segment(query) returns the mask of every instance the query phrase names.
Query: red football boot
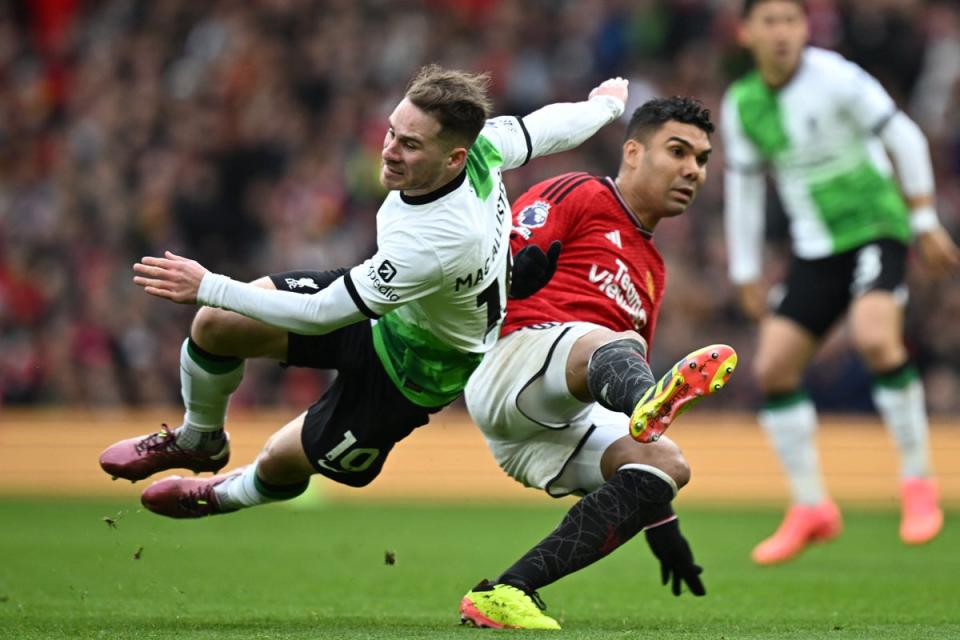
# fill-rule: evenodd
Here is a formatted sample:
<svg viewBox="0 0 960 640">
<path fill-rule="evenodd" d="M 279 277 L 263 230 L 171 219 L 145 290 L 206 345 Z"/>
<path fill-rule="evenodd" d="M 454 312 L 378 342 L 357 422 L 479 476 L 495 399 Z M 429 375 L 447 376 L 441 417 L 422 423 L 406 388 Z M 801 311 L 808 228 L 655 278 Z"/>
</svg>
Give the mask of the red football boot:
<svg viewBox="0 0 960 640">
<path fill-rule="evenodd" d="M 122 478 L 133 481 L 142 480 L 158 472 L 176 468 L 189 469 L 195 473 L 206 472 L 218 472 L 228 463 L 230 454 L 229 438 L 225 431 L 222 443 L 218 440 L 198 449 L 185 449 L 177 444 L 176 433 L 163 423 L 161 430 L 157 432 L 120 441 L 107 448 L 100 456 L 100 464 L 104 471 L 115 478 Z"/>
<path fill-rule="evenodd" d="M 225 509 L 221 507 L 214 490 L 216 486 L 236 474 L 232 473 L 208 478 L 185 478 L 178 476 L 173 476 L 155 482 L 142 493 L 141 500 L 142 505 L 154 513 L 173 518 L 199 518 L 234 511 L 233 509 Z"/>
</svg>

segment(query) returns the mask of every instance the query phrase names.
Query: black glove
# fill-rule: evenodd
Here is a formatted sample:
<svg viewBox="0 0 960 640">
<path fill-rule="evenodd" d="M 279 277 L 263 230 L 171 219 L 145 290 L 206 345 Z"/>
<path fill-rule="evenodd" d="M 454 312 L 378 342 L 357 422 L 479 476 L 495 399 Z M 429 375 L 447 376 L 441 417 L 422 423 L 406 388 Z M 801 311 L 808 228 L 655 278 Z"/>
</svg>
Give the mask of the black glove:
<svg viewBox="0 0 960 640">
<path fill-rule="evenodd" d="M 550 244 L 546 254 L 536 245 L 529 245 L 520 250 L 513 258 L 513 266 L 509 294 L 509 298 L 516 299 L 521 299 L 529 297 L 536 293 L 547 284 L 552 277 L 557 267 L 558 258 L 562 248 L 562 241 L 556 240 Z"/>
<path fill-rule="evenodd" d="M 666 585 L 672 577 L 672 591 L 675 596 L 679 596 L 681 592 L 681 582 L 686 583 L 691 593 L 698 597 L 706 594 L 705 588 L 699 576 L 703 571 L 702 567 L 695 564 L 689 544 L 680 532 L 678 521 L 675 519 L 662 525 L 646 530 L 645 535 L 650 548 L 661 564 L 661 576 L 662 584 Z"/>
</svg>

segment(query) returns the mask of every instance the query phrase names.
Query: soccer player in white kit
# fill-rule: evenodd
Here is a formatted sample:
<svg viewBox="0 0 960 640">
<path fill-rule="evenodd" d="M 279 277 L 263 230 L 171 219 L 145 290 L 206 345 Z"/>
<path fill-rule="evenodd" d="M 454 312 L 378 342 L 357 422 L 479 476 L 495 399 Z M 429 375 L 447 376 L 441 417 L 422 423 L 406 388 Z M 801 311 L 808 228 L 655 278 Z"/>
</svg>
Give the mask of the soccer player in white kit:
<svg viewBox="0 0 960 640">
<path fill-rule="evenodd" d="M 217 472 L 227 464 L 230 446 L 223 428 L 229 396 L 241 382 L 245 358 L 268 357 L 291 365 L 338 369 L 333 386 L 312 407 L 271 436 L 255 462 L 232 473 L 203 479 L 171 477 L 152 484 L 141 497 L 146 508 L 169 517 L 191 518 L 223 513 L 300 495 L 315 472 L 350 486 L 365 486 L 377 476 L 391 447 L 460 394 L 470 374 L 497 339 L 508 292 L 511 217 L 501 173 L 542 155 L 573 148 L 623 113 L 628 83 L 616 77 L 597 86 L 584 102 L 549 105 L 523 118 L 501 117 L 489 120 L 488 77 L 430 66 L 422 69 L 390 116 L 383 147 L 380 183 L 390 191 L 377 215 L 377 253 L 356 267 L 332 272 L 279 273 L 247 285 L 207 271 L 199 263 L 167 252 L 166 257 L 147 257 L 134 266 L 134 282 L 153 295 L 180 303 L 203 305 L 181 350 L 182 391 L 186 409 L 182 426 L 118 442 L 102 453 L 100 464 L 108 474 L 135 481 L 172 467 Z"/>
<path fill-rule="evenodd" d="M 752 551 L 755 562 L 769 565 L 791 559 L 811 543 L 835 538 L 843 528 L 840 512 L 824 490 L 814 440 L 817 413 L 801 386 L 803 373 L 829 328 L 846 312 L 853 343 L 873 376 L 873 400 L 900 450 L 902 515 L 900 534 L 906 544 L 921 544 L 938 535 L 943 518 L 929 461 L 927 421 L 922 384 L 902 341 L 906 262 L 909 243 L 915 238 L 920 253 L 936 275 L 958 267 L 958 248 L 940 224 L 935 210 L 932 169 L 925 137 L 872 76 L 834 52 L 806 46 L 808 28 L 804 3 L 799 0 L 746 0 L 739 35 L 756 62 L 756 70 L 732 84 L 724 99 L 721 127 L 727 155 L 725 221 L 730 273 L 746 314 L 762 321 L 753 372 L 766 399 L 759 416 L 787 473 L 793 501 L 780 528 Z M 772 311 L 767 313 L 761 284 L 766 171 L 771 172 L 789 220 L 793 254 L 782 297 L 771 296 Z M 891 158 L 900 184 L 892 175 Z"/>
</svg>

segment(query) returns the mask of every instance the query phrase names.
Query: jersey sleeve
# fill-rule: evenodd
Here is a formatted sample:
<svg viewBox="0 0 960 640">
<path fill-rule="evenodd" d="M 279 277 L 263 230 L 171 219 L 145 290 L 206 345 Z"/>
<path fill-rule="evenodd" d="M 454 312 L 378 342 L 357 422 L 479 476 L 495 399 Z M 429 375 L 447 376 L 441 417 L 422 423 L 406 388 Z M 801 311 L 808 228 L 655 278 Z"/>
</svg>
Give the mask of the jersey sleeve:
<svg viewBox="0 0 960 640">
<path fill-rule="evenodd" d="M 734 90 L 729 90 L 724 97 L 721 110 L 721 130 L 727 169 L 732 169 L 742 172 L 758 173 L 764 171 L 765 161 L 761 153 L 749 138 L 743 128 Z"/>
<path fill-rule="evenodd" d="M 898 107 L 888 93 L 876 79 L 855 63 L 841 58 L 835 70 L 837 76 L 831 85 L 840 91 L 839 98 L 844 110 L 862 131 L 877 134 L 898 111 Z"/>
<path fill-rule="evenodd" d="M 530 160 L 532 153 L 531 138 L 522 120 L 514 116 L 501 116 L 487 121 L 480 135 L 488 140 L 499 150 L 502 160 L 502 169 L 511 169 L 521 166 Z"/>
<path fill-rule="evenodd" d="M 541 108 L 522 118 L 504 116 L 488 120 L 480 135 L 493 144 L 501 154 L 503 170 L 515 168 L 524 164 L 532 158 L 568 150 L 576 147 L 593 135 L 603 126 L 615 120 L 623 113 L 625 106 L 620 100 L 608 95 L 599 95 L 584 101 L 573 103 L 554 103 Z"/>
<path fill-rule="evenodd" d="M 895 165 L 904 195 L 910 198 L 929 196 L 935 192 L 933 167 L 927 140 L 919 126 L 903 112 L 897 112 L 880 131 L 879 135 Z"/>
<path fill-rule="evenodd" d="M 736 284 L 754 281 L 761 276 L 765 220 L 765 193 L 766 185 L 763 170 L 765 165 L 759 152 L 743 131 L 732 90 L 728 92 L 723 101 L 721 120 L 724 148 L 727 158 L 724 180 L 724 225 L 730 278 Z"/>
<path fill-rule="evenodd" d="M 388 239 L 381 238 L 381 244 L 375 255 L 350 270 L 344 277 L 346 287 L 353 301 L 363 314 L 370 318 L 377 318 L 398 307 L 436 292 L 443 285 L 443 272 L 442 265 L 431 244 L 414 233 L 392 233 Z"/>
<path fill-rule="evenodd" d="M 317 294 L 309 295 L 260 287 L 253 284 L 239 282 L 221 274 L 207 273 L 202 279 L 197 296 L 198 304 L 230 310 L 278 328 L 304 335 L 326 334 L 344 326 L 363 320 L 364 316 L 352 299 L 345 285 L 344 278 L 339 278 Z"/>
<path fill-rule="evenodd" d="M 556 103 L 545 106 L 523 117 L 523 123 L 529 133 L 533 157 L 539 157 L 575 148 L 593 135 L 602 127 L 620 117 L 625 109 L 624 103 L 611 95 L 597 95 L 584 101 L 573 103 Z"/>
</svg>

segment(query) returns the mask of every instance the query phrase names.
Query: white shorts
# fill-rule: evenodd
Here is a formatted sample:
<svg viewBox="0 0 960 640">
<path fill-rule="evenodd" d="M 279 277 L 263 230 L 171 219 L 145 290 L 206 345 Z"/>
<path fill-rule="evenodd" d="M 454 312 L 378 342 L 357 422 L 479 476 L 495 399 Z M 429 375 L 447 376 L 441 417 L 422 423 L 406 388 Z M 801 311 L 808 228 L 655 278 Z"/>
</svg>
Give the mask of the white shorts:
<svg viewBox="0 0 960 640">
<path fill-rule="evenodd" d="M 624 414 L 609 410 L 596 403 L 584 403 L 573 397 L 566 384 L 565 366 L 573 344 L 586 333 L 602 328 L 598 324 L 574 323 L 538 325 L 521 329 L 499 340 L 470 378 L 465 390 L 465 399 L 472 419 L 480 427 L 497 462 L 510 476 L 526 486 L 542 489 L 553 497 L 589 493 L 604 484 L 600 466 L 602 454 L 612 442 L 628 434 L 628 418 Z"/>
</svg>

